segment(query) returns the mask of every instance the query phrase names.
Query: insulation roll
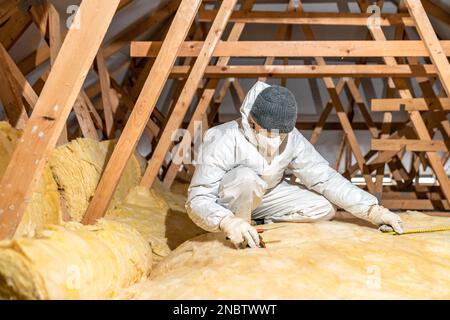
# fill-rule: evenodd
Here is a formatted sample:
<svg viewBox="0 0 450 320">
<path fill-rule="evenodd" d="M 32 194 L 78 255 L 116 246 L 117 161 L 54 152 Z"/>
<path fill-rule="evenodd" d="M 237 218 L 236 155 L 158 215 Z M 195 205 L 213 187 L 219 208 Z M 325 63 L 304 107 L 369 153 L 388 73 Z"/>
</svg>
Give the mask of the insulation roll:
<svg viewBox="0 0 450 320">
<path fill-rule="evenodd" d="M 140 181 L 144 164 L 142 158 L 135 154 L 129 160 L 105 218 L 94 226 L 84 226 L 77 222 L 81 219 L 94 193 L 102 173 L 115 145 L 114 141 L 99 142 L 91 139 L 77 139 L 54 150 L 30 200 L 23 219 L 13 240 L 0 242 L 0 297 L 26 299 L 99 299 L 115 297 L 119 291 L 146 277 L 150 271 L 153 260 L 159 261 L 183 242 L 204 232 L 193 224 L 184 210 L 185 195 L 164 191 L 160 185 L 151 190 L 136 186 Z M 20 140 L 20 132 L 0 121 L 0 176 L 6 169 L 15 146 Z M 63 223 L 61 217 L 63 212 L 65 220 L 72 221 Z"/>
<path fill-rule="evenodd" d="M 29 199 L 27 200 L 28 204 L 26 208 L 22 219 L 16 231 L 15 236 L 29 235 L 33 235 L 36 228 L 40 228 L 47 224 L 59 224 L 61 220 L 60 199 L 58 191 L 58 187 L 52 175 L 52 173 L 48 165 L 46 165 L 40 178 L 37 182 L 34 191 Z M 6 122 L 0 122 L 0 177 L 3 175 L 8 165 L 15 147 L 20 140 L 21 135 L 21 131 L 13 128 Z"/>
<path fill-rule="evenodd" d="M 222 233 L 209 233 L 185 242 L 154 267 L 149 279 L 124 290 L 119 297 L 125 299 L 348 299 L 450 299 L 450 232 L 442 232 L 404 235 L 400 236 L 382 234 L 376 228 L 361 221 L 326 221 L 314 223 L 283 223 L 257 226 L 268 230 L 261 234 L 268 248 L 237 250 L 227 241 Z M 406 229 L 435 228 L 439 226 L 450 226 L 450 217 L 432 217 L 416 212 L 401 213 Z"/>
<path fill-rule="evenodd" d="M 91 139 L 77 139 L 54 150 L 49 160 L 50 167 L 58 185 L 61 194 L 63 210 L 75 221 L 80 221 L 88 206 L 90 200 L 94 194 L 102 173 L 112 152 L 116 142 L 112 140 L 99 142 Z M 131 189 L 139 183 L 142 175 L 143 163 L 141 158 L 135 154 L 133 154 L 127 164 L 110 204 L 110 209 L 125 199 Z"/>
<path fill-rule="evenodd" d="M 62 225 L 51 225 L 38 232 L 34 238 L 18 237 L 11 241 L 0 242 L 0 297 L 24 299 L 100 299 L 113 298 L 123 289 L 145 278 L 151 270 L 152 260 L 159 261 L 183 242 L 204 232 L 193 224 L 185 213 L 174 210 L 159 192 L 141 187 L 134 187 L 123 202 L 108 211 L 105 218 L 94 226 L 84 226 L 77 222 L 69 222 Z"/>
<path fill-rule="evenodd" d="M 121 222 L 134 227 L 151 245 L 153 253 L 153 259 L 156 263 L 169 254 L 174 249 L 187 240 L 206 232 L 196 226 L 187 215 L 185 211 L 179 211 L 174 209 L 180 207 L 180 202 L 183 196 L 169 192 L 162 193 L 155 190 L 142 187 L 136 187 L 129 193 L 124 202 L 107 212 L 108 219 Z"/>
<path fill-rule="evenodd" d="M 151 249 L 147 241 L 132 227 L 126 224 L 102 218 L 95 226 L 85 226 L 75 222 L 71 222 L 64 225 L 54 225 L 38 231 L 35 238 L 19 237 L 10 241 L 0 243 L 0 297 L 22 299 L 105 299 L 114 297 L 122 289 L 146 277 L 151 269 L 152 260 Z"/>
</svg>

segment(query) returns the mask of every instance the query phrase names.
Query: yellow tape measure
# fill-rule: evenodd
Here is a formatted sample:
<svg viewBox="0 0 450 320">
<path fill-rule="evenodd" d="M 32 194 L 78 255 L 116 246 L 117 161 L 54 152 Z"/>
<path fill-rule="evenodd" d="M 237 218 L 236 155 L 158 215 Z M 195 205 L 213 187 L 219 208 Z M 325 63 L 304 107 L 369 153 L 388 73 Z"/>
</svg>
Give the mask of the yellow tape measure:
<svg viewBox="0 0 450 320">
<path fill-rule="evenodd" d="M 383 232 L 384 234 L 393 235 L 404 235 L 409 234 L 424 233 L 437 232 L 450 231 L 450 227 L 442 227 L 440 228 L 422 229 L 411 230 L 407 230 L 402 233 L 403 234 L 399 234 L 396 232 Z"/>
</svg>

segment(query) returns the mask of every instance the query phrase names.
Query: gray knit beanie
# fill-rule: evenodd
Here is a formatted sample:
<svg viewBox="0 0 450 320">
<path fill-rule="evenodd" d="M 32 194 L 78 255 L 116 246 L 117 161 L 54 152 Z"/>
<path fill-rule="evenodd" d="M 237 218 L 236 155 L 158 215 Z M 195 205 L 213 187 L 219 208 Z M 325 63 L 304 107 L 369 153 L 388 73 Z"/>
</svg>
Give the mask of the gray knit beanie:
<svg viewBox="0 0 450 320">
<path fill-rule="evenodd" d="M 294 96 L 291 91 L 284 87 L 274 85 L 266 88 L 258 95 L 251 109 L 250 114 L 257 124 L 269 131 L 272 130 L 279 130 L 280 133 L 289 133 L 294 129 L 297 118 L 297 104 Z"/>
</svg>

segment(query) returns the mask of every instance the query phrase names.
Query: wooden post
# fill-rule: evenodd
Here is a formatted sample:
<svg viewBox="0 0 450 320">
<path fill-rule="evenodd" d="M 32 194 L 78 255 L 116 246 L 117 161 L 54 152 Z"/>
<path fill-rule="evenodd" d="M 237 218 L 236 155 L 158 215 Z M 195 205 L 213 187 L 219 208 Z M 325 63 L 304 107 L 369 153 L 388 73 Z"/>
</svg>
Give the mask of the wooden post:
<svg viewBox="0 0 450 320">
<path fill-rule="evenodd" d="M 139 138 L 143 131 L 154 108 L 170 72 L 171 67 L 174 65 L 177 55 L 177 51 L 184 40 L 194 19 L 202 0 L 183 0 L 177 12 L 171 25 L 167 36 L 152 68 L 146 82 L 133 110 L 110 159 L 103 174 L 93 198 L 82 221 L 83 223 L 88 224 L 94 223 L 97 219 L 103 216 L 106 211 L 124 169 L 130 157 L 134 151 Z"/>
<path fill-rule="evenodd" d="M 88 106 L 82 95 L 79 95 L 77 98 L 73 108 L 78 122 L 82 133 L 84 137 L 89 138 L 96 140 L 99 140 L 99 138 L 94 124 L 90 114 Z"/>
<path fill-rule="evenodd" d="M 81 27 L 78 31 L 74 29 L 69 31 L 63 44 L 39 99 L 28 122 L 21 139 L 0 182 L 0 188 L 2 192 L 0 196 L 0 239 L 8 238 L 13 236 L 33 191 L 35 183 L 40 177 L 49 154 L 56 144 L 94 58 L 100 46 L 102 40 L 113 17 L 120 0 L 91 0 L 83 1 L 78 12 L 81 22 Z"/>
</svg>

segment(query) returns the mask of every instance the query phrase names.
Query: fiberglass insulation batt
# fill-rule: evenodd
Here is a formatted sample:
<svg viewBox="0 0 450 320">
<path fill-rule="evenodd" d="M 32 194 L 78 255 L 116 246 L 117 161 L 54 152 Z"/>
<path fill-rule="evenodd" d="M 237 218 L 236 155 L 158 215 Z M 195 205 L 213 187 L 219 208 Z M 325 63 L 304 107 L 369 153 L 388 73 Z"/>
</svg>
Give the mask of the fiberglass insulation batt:
<svg viewBox="0 0 450 320">
<path fill-rule="evenodd" d="M 158 261 L 182 242 L 203 232 L 190 221 L 183 208 L 185 197 L 179 194 L 162 193 L 159 185 L 155 191 L 136 186 L 141 179 L 143 160 L 137 154 L 131 157 L 119 184 L 106 217 L 93 226 L 84 226 L 78 223 L 87 207 L 114 146 L 115 142 L 111 141 L 98 142 L 90 139 L 78 139 L 53 150 L 49 162 L 28 206 L 23 220 L 13 240 L 0 242 L 0 297 L 25 299 L 96 299 L 113 298 L 124 288 L 147 277 L 151 270 L 153 260 Z M 16 144 L 20 138 L 20 132 L 0 121 L 0 173 L 4 172 Z M 72 222 L 62 222 L 60 217 L 62 210 L 66 219 Z"/>
<path fill-rule="evenodd" d="M 423 233 L 398 236 L 382 234 L 373 226 L 353 220 L 339 221 L 326 221 L 314 223 L 281 223 L 258 226 L 269 229 L 262 236 L 268 248 L 236 250 L 221 233 L 208 233 L 185 242 L 154 267 L 149 279 L 124 290 L 119 297 L 126 299 L 330 299 L 450 299 L 450 232 Z M 450 226 L 450 218 L 429 216 L 416 212 L 401 213 L 406 230 Z"/>
<path fill-rule="evenodd" d="M 61 192 L 62 204 L 63 211 L 68 213 L 73 220 L 80 222 L 88 206 L 89 202 L 95 191 L 100 178 L 115 145 L 115 141 L 104 141 L 100 142 L 90 139 L 77 139 L 69 143 L 54 150 L 49 160 L 49 164 Z M 130 190 L 139 183 L 142 175 L 143 160 L 134 153 L 130 158 L 117 187 L 109 207 L 113 207 L 124 199 Z"/>
<path fill-rule="evenodd" d="M 112 209 L 95 226 L 85 226 L 77 222 L 68 222 L 61 226 L 51 225 L 38 232 L 34 238 L 18 237 L 11 241 L 0 242 L 0 297 L 26 299 L 101 299 L 114 298 L 122 289 L 146 278 L 152 269 L 152 262 L 158 262 L 183 242 L 204 232 L 193 224 L 185 213 L 170 208 L 180 205 L 176 203 L 169 204 L 158 192 L 141 187 L 134 187 L 122 202 Z"/>
<path fill-rule="evenodd" d="M 76 222 L 67 223 L 63 226 L 54 225 L 38 231 L 35 238 L 20 237 L 10 241 L 5 241 L 0 244 L 0 295 L 8 298 L 29 299 L 99 299 L 112 298 L 122 289 L 142 279 L 148 275 L 151 269 L 151 249 L 148 243 L 134 228 L 122 223 L 103 219 L 94 226 L 84 226 Z"/>
</svg>

